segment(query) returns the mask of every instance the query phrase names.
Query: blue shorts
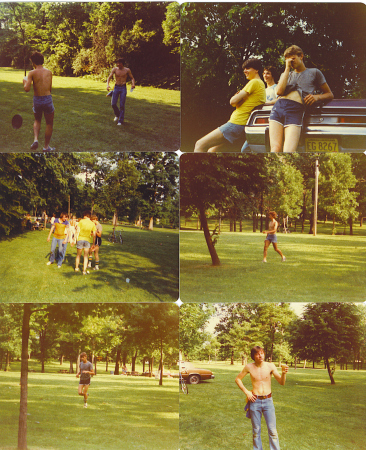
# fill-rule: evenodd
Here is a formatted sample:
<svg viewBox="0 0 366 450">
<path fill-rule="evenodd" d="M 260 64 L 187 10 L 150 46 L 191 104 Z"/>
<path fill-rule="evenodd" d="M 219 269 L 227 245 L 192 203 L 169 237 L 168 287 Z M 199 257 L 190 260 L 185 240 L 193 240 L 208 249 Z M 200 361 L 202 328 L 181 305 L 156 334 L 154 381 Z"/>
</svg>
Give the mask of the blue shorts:
<svg viewBox="0 0 366 450">
<path fill-rule="evenodd" d="M 37 120 L 41 120 L 43 112 L 45 114 L 50 114 L 54 112 L 54 107 L 52 97 L 52 95 L 48 95 L 46 96 L 34 96 L 33 99 L 33 111 L 35 115 Z"/>
<path fill-rule="evenodd" d="M 305 109 L 303 105 L 295 101 L 287 99 L 281 99 L 280 97 L 274 105 L 272 109 L 269 117 L 269 121 L 274 121 L 281 124 L 285 127 L 290 126 L 302 126 L 303 118 Z"/>
<path fill-rule="evenodd" d="M 227 122 L 227 123 L 219 127 L 219 129 L 223 134 L 225 139 L 232 143 L 238 139 L 241 138 L 245 139 L 245 126 L 241 125 L 234 124 L 230 122 Z"/>
<path fill-rule="evenodd" d="M 265 240 L 267 240 L 271 243 L 277 243 L 277 238 L 276 234 L 267 234 L 267 236 Z"/>
<path fill-rule="evenodd" d="M 91 246 L 90 242 L 85 240 L 80 240 L 78 241 L 77 242 L 76 247 L 77 249 L 81 249 L 90 248 Z"/>
</svg>

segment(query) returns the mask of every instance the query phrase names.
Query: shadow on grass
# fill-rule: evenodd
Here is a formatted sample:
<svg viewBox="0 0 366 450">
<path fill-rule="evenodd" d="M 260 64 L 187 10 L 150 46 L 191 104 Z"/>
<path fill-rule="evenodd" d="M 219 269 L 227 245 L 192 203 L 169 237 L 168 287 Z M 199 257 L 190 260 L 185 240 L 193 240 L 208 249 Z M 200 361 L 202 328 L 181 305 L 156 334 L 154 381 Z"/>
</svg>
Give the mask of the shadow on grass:
<svg viewBox="0 0 366 450">
<path fill-rule="evenodd" d="M 68 80 L 55 78 L 52 93 L 55 109 L 54 130 L 52 138 L 52 143 L 58 151 L 153 151 L 176 151 L 180 145 L 180 106 L 168 97 L 170 93 L 175 98 L 177 94 L 170 90 L 165 103 L 159 96 L 159 89 L 150 92 L 148 88 L 141 88 L 141 92 L 151 99 L 128 93 L 126 101 L 125 124 L 121 127 L 117 127 L 113 121 L 114 115 L 109 97 L 105 97 L 106 92 L 88 80 L 83 83 L 82 79 L 71 79 L 75 87 L 57 86 Z M 30 151 L 30 146 L 33 141 L 33 125 L 32 100 L 33 92 L 25 93 L 22 86 L 20 76 L 19 83 L 8 81 L 0 81 L 0 93 L 2 97 L 2 110 L 0 114 L 0 150 L 13 152 L 22 151 Z M 14 130 L 11 125 L 11 118 L 15 113 L 23 115 L 23 125 L 19 130 Z M 43 143 L 44 123 L 40 135 L 40 143 Z"/>
</svg>

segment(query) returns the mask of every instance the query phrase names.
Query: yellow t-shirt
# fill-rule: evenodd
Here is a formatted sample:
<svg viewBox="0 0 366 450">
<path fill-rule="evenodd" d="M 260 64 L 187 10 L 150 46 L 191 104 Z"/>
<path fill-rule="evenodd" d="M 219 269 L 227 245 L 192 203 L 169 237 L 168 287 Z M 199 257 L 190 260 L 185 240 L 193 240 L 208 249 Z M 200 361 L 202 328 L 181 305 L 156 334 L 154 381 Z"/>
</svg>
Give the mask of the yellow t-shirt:
<svg viewBox="0 0 366 450">
<path fill-rule="evenodd" d="M 229 122 L 234 124 L 241 125 L 246 125 L 251 112 L 255 107 L 265 103 L 266 99 L 265 86 L 264 82 L 260 79 L 253 79 L 248 82 L 242 90 L 246 91 L 249 95 L 243 103 L 242 105 L 235 109 L 230 118 Z"/>
<path fill-rule="evenodd" d="M 92 243 L 91 234 L 94 231 L 96 231 L 96 227 L 94 223 L 88 218 L 86 219 L 82 219 L 78 222 L 78 226 L 80 230 L 78 238 L 78 242 L 79 241 L 83 240 Z"/>
</svg>

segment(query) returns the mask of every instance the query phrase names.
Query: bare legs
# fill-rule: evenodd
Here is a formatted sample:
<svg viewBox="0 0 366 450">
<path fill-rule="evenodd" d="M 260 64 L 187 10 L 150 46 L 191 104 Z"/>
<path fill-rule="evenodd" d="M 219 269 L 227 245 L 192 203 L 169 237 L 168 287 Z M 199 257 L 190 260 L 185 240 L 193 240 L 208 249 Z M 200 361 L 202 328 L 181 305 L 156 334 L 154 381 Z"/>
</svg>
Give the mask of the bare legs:
<svg viewBox="0 0 366 450">
<path fill-rule="evenodd" d="M 84 396 L 84 403 L 87 403 L 87 396 L 88 398 L 87 392 L 90 385 L 87 385 L 79 384 L 78 389 L 78 393 L 80 396 Z"/>
<path fill-rule="evenodd" d="M 45 114 L 46 127 L 45 134 L 45 141 L 44 148 L 48 150 L 53 131 L 54 112 L 53 112 L 49 114 Z M 38 141 L 41 127 L 41 120 L 35 115 L 35 119 L 33 127 L 34 133 L 34 141 Z"/>
<path fill-rule="evenodd" d="M 88 260 L 89 248 L 85 248 L 83 249 L 77 249 L 77 254 L 75 262 L 75 271 L 78 271 L 80 262 L 80 258 L 83 250 L 84 250 L 83 270 L 83 273 L 87 273 Z"/>
<path fill-rule="evenodd" d="M 264 244 L 263 261 L 263 262 L 267 262 L 266 258 L 267 256 L 268 248 L 271 242 L 269 240 L 265 240 Z M 274 250 L 281 256 L 282 261 L 285 261 L 286 259 L 285 257 L 279 248 L 278 249 L 277 243 L 272 243 L 273 245 Z"/>
<path fill-rule="evenodd" d="M 281 152 L 283 146 L 283 152 L 287 152 L 291 153 L 296 151 L 299 142 L 301 131 L 301 127 L 293 125 L 285 127 L 281 124 L 272 120 L 271 119 L 269 126 L 269 134 L 270 140 L 271 152 Z"/>
<path fill-rule="evenodd" d="M 194 152 L 215 152 L 220 151 L 225 144 L 228 144 L 228 141 L 224 137 L 223 133 L 217 128 L 208 134 L 197 141 L 195 145 Z"/>
</svg>

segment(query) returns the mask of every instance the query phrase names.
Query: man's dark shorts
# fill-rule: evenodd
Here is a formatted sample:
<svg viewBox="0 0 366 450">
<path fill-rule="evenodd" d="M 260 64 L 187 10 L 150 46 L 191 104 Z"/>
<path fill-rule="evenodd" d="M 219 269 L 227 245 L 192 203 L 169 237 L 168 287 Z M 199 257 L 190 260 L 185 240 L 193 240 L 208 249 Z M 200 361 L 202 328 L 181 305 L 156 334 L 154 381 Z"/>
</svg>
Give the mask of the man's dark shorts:
<svg viewBox="0 0 366 450">
<path fill-rule="evenodd" d="M 95 245 L 97 246 L 101 246 L 102 242 L 102 238 L 98 236 L 96 238 Z"/>
<path fill-rule="evenodd" d="M 52 95 L 49 95 L 45 96 L 34 96 L 33 99 L 33 111 L 35 115 L 35 118 L 40 121 L 42 118 L 42 114 L 50 114 L 54 112 L 54 107 L 52 97 Z"/>
<path fill-rule="evenodd" d="M 287 99 L 281 99 L 280 97 L 274 105 L 272 109 L 270 114 L 269 121 L 274 121 L 281 124 L 285 127 L 290 126 L 302 126 L 304 111 L 305 110 L 304 105 L 295 101 Z"/>
<path fill-rule="evenodd" d="M 86 379 L 81 379 L 80 377 L 79 385 L 90 385 L 91 383 L 91 379 L 90 377 Z"/>
</svg>

